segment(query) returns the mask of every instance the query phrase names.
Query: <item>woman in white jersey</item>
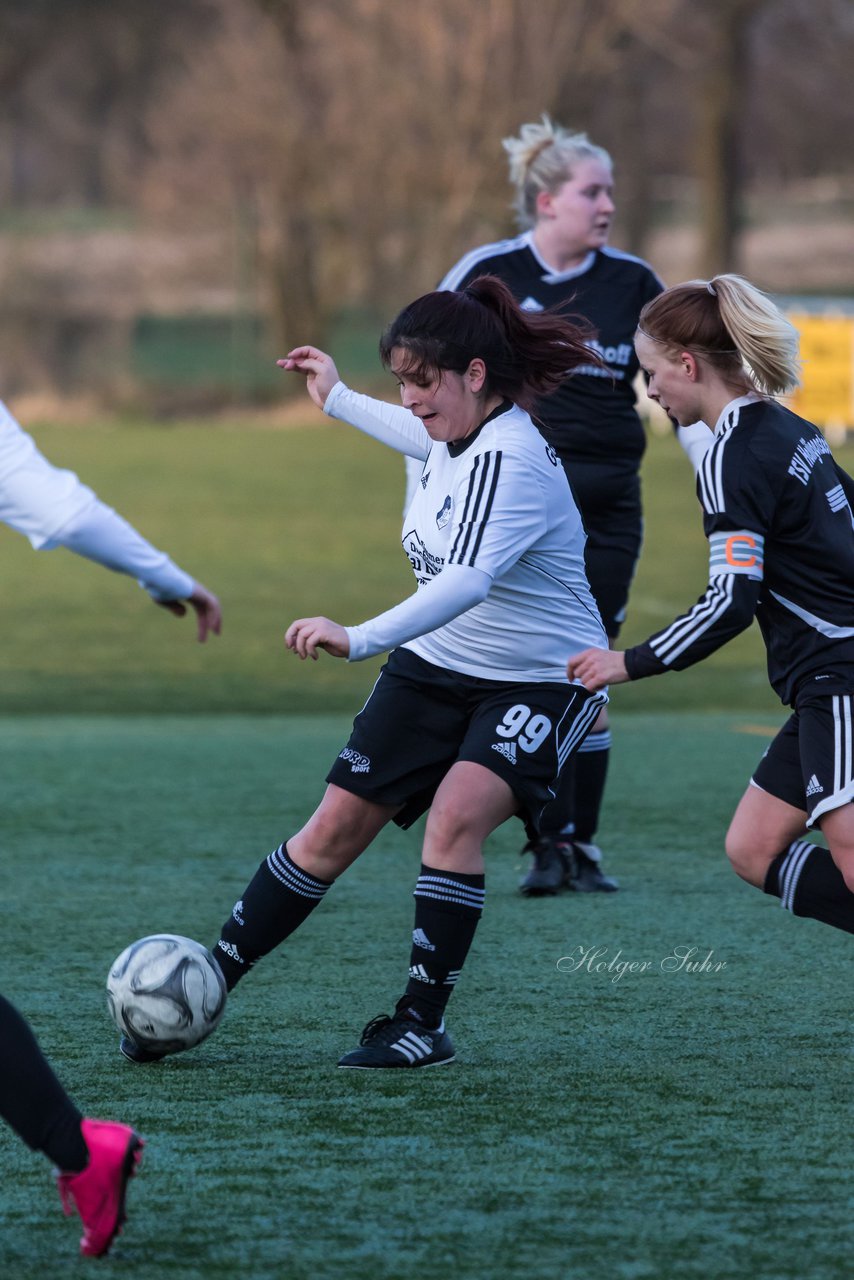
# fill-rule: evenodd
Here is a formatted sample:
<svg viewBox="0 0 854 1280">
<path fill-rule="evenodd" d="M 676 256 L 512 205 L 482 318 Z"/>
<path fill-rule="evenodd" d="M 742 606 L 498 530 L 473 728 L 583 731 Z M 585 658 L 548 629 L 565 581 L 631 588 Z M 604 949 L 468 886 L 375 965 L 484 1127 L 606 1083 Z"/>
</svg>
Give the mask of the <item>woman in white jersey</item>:
<svg viewBox="0 0 854 1280">
<path fill-rule="evenodd" d="M 499 825 L 518 814 L 534 838 L 562 767 L 584 738 L 605 700 L 566 680 L 566 655 L 607 640 L 584 573 L 584 530 L 559 460 L 533 425 L 526 407 L 591 354 L 578 327 L 554 315 L 526 315 L 503 283 L 487 276 L 460 293 L 433 292 L 407 306 L 381 339 L 381 356 L 400 384 L 402 408 L 356 394 L 340 383 L 332 358 L 311 346 L 298 347 L 280 364 L 304 375 L 315 403 L 424 465 L 418 495 L 406 515 L 402 542 L 415 574 L 418 590 L 401 604 L 355 627 L 320 617 L 298 619 L 286 631 L 286 644 L 303 659 L 325 652 L 352 662 L 390 649 L 389 658 L 330 773 L 323 801 L 304 827 L 263 861 L 224 926 L 215 951 L 229 986 L 301 924 L 334 882 L 391 819 L 405 828 L 428 809 L 407 984 L 392 1017 L 383 1015 L 366 1026 L 360 1046 L 340 1059 L 339 1066 L 361 1068 L 420 1067 L 450 1062 L 455 1054 L 442 1017 L 476 931 L 484 900 L 483 840 Z M 126 1042 L 124 1052 L 139 1062 L 147 1057 Z"/>
</svg>

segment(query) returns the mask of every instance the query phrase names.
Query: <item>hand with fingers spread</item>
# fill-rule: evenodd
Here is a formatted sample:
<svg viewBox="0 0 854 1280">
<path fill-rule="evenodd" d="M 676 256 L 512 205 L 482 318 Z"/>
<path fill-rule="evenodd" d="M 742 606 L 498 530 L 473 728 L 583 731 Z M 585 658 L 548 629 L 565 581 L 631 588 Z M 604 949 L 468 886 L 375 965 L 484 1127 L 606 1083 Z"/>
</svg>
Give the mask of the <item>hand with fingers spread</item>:
<svg viewBox="0 0 854 1280">
<path fill-rule="evenodd" d="M 308 393 L 318 408 L 323 409 L 329 393 L 339 380 L 337 368 L 332 357 L 315 347 L 308 345 L 296 347 L 283 359 L 277 360 L 277 365 L 284 370 L 302 373 L 306 378 L 306 386 Z"/>
<path fill-rule="evenodd" d="M 182 617 L 186 614 L 188 603 L 197 614 L 197 634 L 199 643 L 204 643 L 209 633 L 217 635 L 221 633 L 222 612 L 218 598 L 200 583 L 196 582 L 192 593 L 186 597 L 186 602 L 181 600 L 155 601 L 176 616 Z"/>
<path fill-rule="evenodd" d="M 349 657 L 350 647 L 349 638 L 344 627 L 324 617 L 298 619 L 291 623 L 285 635 L 286 646 L 294 652 L 303 660 L 308 657 L 316 661 L 318 657 L 318 649 L 323 649 L 333 657 L 344 658 Z"/>
</svg>

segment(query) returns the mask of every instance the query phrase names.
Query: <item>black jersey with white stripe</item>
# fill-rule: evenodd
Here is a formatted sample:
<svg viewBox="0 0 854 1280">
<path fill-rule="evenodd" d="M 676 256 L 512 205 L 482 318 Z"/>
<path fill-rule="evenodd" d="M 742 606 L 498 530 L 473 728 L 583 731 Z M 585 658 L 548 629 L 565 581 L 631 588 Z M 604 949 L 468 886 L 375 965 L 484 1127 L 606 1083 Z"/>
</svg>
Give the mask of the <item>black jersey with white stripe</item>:
<svg viewBox="0 0 854 1280">
<path fill-rule="evenodd" d="M 583 458 L 613 461 L 630 459 L 639 462 L 647 443 L 643 426 L 635 407 L 636 399 L 633 384 L 639 369 L 633 343 L 639 314 L 644 304 L 663 290 L 664 285 L 649 265 L 637 257 L 608 248 L 592 251 L 578 267 L 556 274 L 538 255 L 530 232 L 518 237 L 479 247 L 466 254 L 445 276 L 438 288 L 461 290 L 479 276 L 490 273 L 505 281 L 524 310 L 537 311 L 555 307 L 568 316 L 585 318 L 596 332 L 592 344 L 607 366 L 607 373 L 594 365 L 579 367 L 556 392 L 540 400 L 535 416 L 538 427 L 563 459 Z"/>
<path fill-rule="evenodd" d="M 707 656 L 747 626 L 755 614 L 766 645 L 769 681 L 784 703 L 791 705 L 807 683 L 831 692 L 854 688 L 854 482 L 837 464 L 823 435 L 811 424 L 775 402 L 750 395 L 731 402 L 720 416 L 713 443 L 699 468 L 697 486 L 710 546 L 710 578 L 706 592 L 691 610 L 625 656 L 630 678 L 687 667 Z"/>
</svg>

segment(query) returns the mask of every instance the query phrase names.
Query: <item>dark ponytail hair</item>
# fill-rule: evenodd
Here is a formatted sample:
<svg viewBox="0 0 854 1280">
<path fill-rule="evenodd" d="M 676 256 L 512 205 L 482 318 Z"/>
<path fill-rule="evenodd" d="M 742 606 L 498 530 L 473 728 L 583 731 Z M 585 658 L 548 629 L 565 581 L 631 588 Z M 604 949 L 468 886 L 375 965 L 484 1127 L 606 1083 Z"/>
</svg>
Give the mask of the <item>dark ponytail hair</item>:
<svg viewBox="0 0 854 1280">
<path fill-rule="evenodd" d="M 500 395 L 530 412 L 538 397 L 556 390 L 572 370 L 583 364 L 605 368 L 595 349 L 588 345 L 594 332 L 584 321 L 574 322 L 551 311 L 523 312 L 506 284 L 493 275 L 478 276 L 464 291 L 433 291 L 408 304 L 388 327 L 380 340 L 380 358 L 389 369 L 393 350 L 405 352 L 405 373 L 428 383 L 446 371 L 464 374 L 474 358 L 482 359 L 486 367 L 486 393 Z"/>
</svg>

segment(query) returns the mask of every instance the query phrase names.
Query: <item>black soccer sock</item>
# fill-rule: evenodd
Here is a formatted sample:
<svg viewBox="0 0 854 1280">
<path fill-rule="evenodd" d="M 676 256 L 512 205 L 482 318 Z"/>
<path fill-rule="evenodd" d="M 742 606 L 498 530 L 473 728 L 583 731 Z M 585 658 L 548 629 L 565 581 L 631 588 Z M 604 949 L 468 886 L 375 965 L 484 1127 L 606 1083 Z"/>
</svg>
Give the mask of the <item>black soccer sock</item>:
<svg viewBox="0 0 854 1280">
<path fill-rule="evenodd" d="M 87 1166 L 89 1155 L 80 1127 L 82 1116 L 54 1073 L 26 1021 L 10 1002 L 0 995 L 0 1114 L 30 1148 L 43 1152 L 62 1172 L 78 1172 Z"/>
<path fill-rule="evenodd" d="M 446 1006 L 462 969 L 482 913 L 485 893 L 484 874 L 473 875 L 433 869 L 423 864 L 414 892 L 416 903 L 408 985 L 397 1006 L 399 1010 L 410 1010 L 429 1028 L 439 1027 Z"/>
<path fill-rule="evenodd" d="M 258 959 L 270 952 L 300 926 L 321 900 L 331 884 L 320 880 L 298 867 L 289 857 L 286 844 L 281 844 L 260 866 L 224 925 L 214 952 L 230 991 Z"/>
<path fill-rule="evenodd" d="M 553 839 L 570 839 L 575 828 L 575 773 L 578 757 L 576 752 L 565 763 L 558 780 L 555 797 L 543 810 L 540 822 L 540 833 L 542 837 Z"/>
<path fill-rule="evenodd" d="M 573 838 L 583 843 L 592 843 L 598 827 L 610 756 L 611 740 L 610 728 L 597 732 L 592 732 L 585 738 L 573 760 L 574 799 L 573 828 Z"/>
<path fill-rule="evenodd" d="M 850 933 L 854 933 L 854 896 L 826 848 L 806 841 L 795 841 L 773 860 L 766 877 L 763 892 L 780 897 L 782 907 L 797 916 L 813 918 Z"/>
</svg>

